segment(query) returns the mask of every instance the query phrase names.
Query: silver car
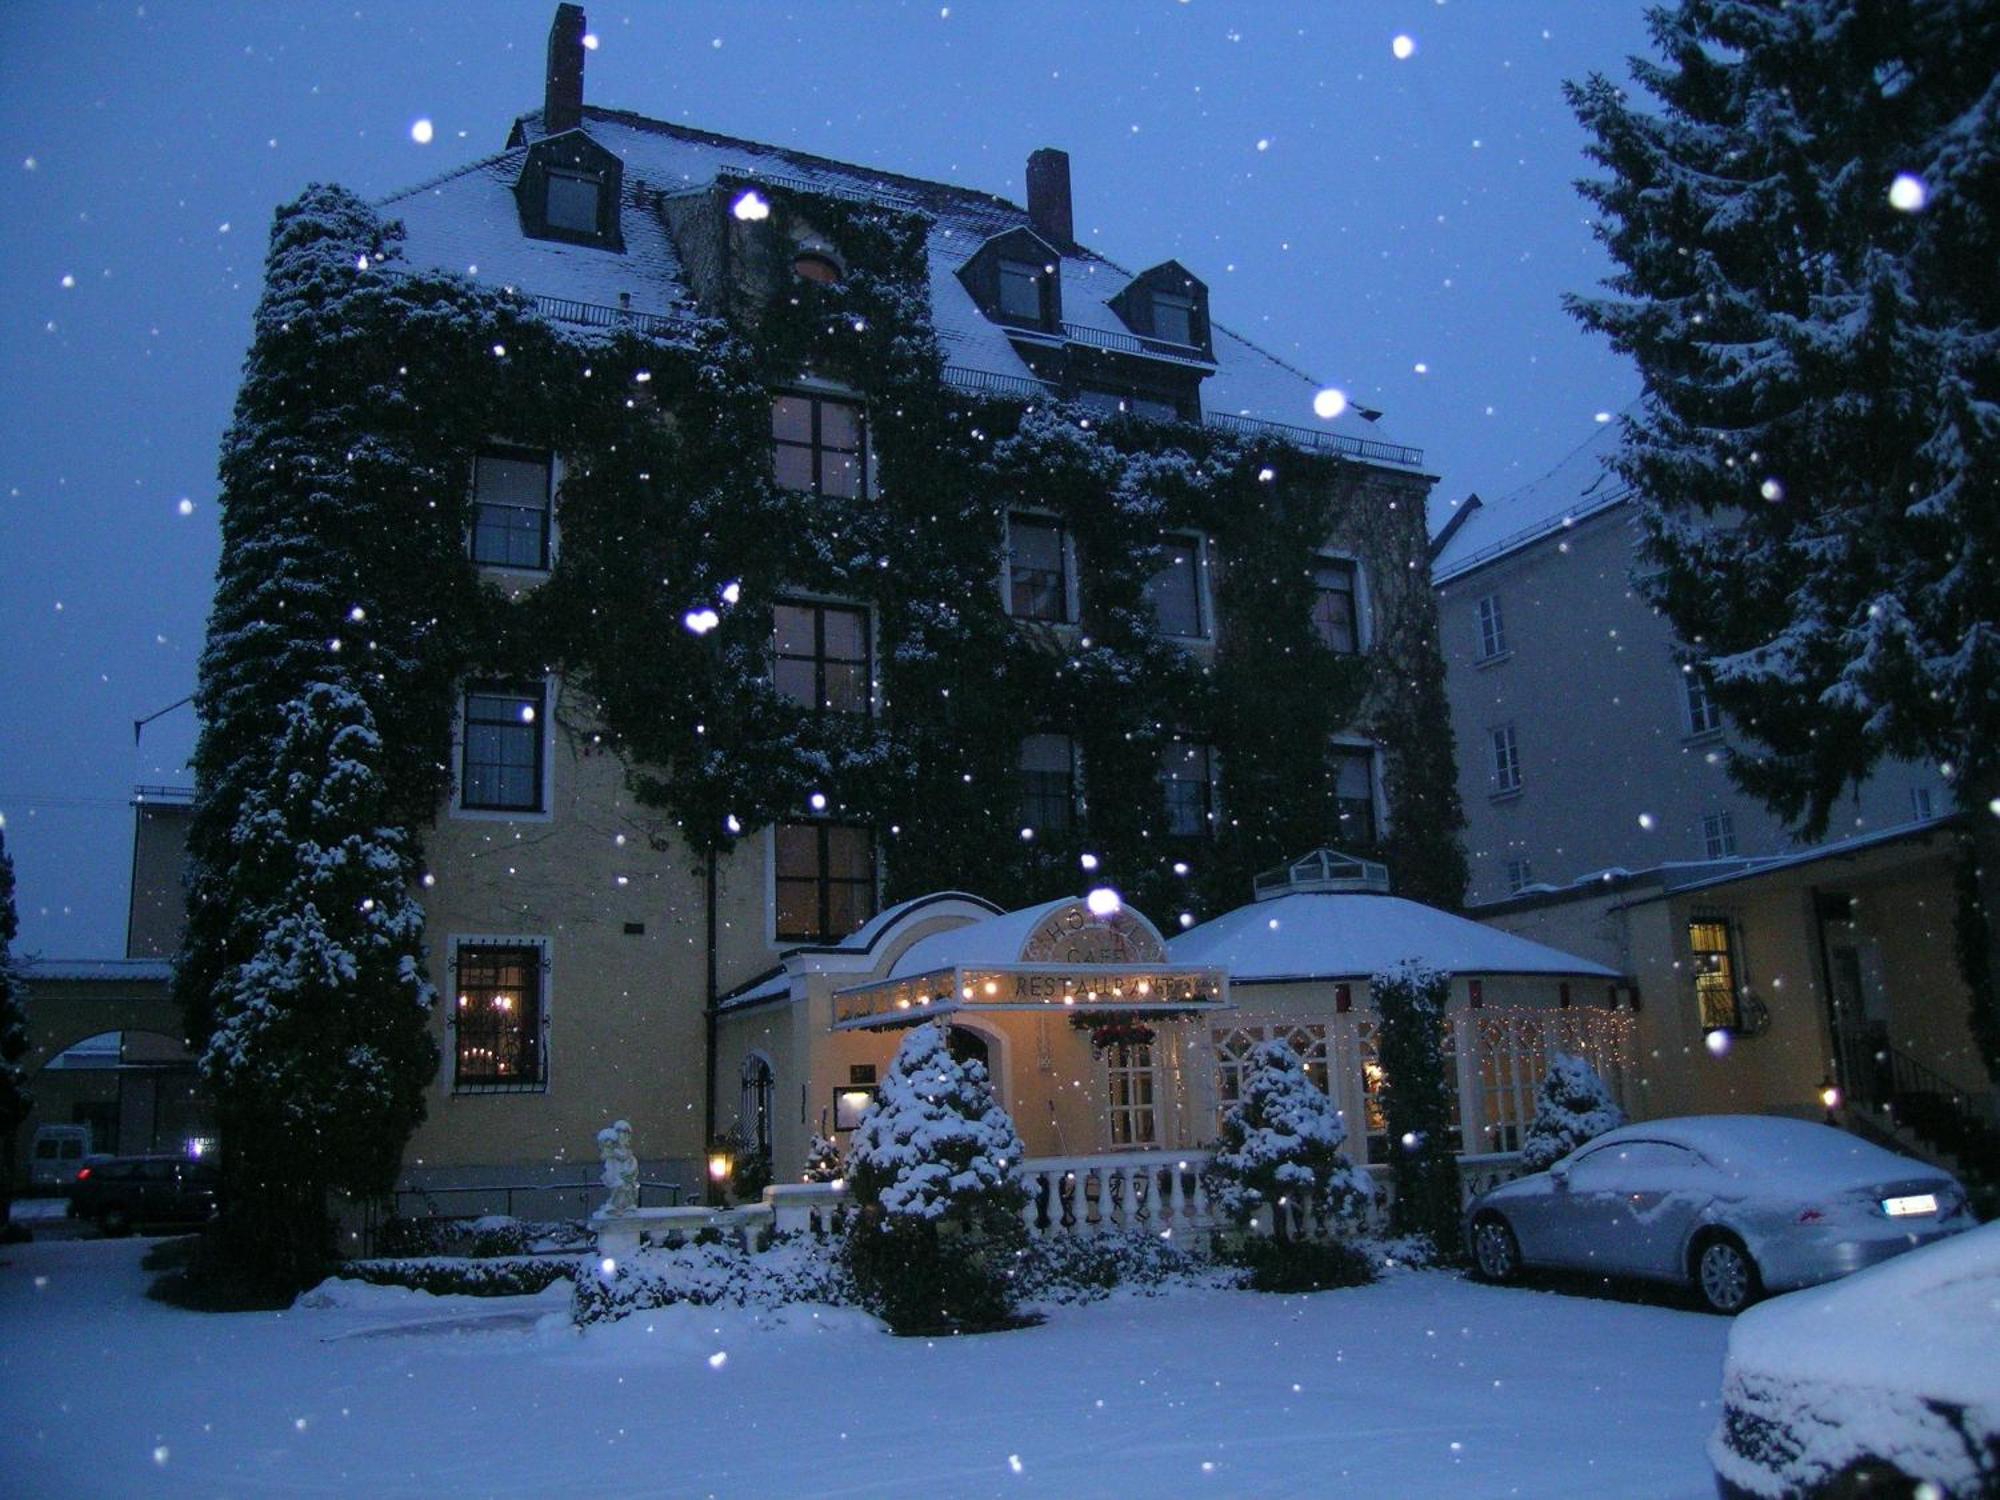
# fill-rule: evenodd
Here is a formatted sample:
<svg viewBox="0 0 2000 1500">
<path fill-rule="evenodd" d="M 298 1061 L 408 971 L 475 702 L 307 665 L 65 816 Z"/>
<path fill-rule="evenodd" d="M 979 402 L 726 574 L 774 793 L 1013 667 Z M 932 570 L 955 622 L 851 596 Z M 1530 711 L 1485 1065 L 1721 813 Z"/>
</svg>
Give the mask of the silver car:
<svg viewBox="0 0 2000 1500">
<path fill-rule="evenodd" d="M 1933 1240 L 1975 1227 L 1964 1191 L 1951 1175 L 1824 1125 L 1774 1117 L 1702 1116 L 1652 1121 L 1607 1132 L 1540 1173 L 1506 1183 L 1475 1199 L 1464 1222 L 1476 1272 L 1486 1281 L 1511 1281 L 1526 1267 L 1555 1268 L 1692 1285 L 1712 1310 L 1735 1314 L 1763 1294 L 1830 1281 Z"/>
</svg>

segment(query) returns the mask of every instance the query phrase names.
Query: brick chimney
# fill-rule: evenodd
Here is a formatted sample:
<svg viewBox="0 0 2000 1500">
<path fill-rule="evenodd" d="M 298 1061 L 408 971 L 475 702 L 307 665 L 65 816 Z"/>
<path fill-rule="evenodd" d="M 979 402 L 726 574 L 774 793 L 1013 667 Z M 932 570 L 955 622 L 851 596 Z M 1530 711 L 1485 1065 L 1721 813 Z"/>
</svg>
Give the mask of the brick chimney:
<svg viewBox="0 0 2000 1500">
<path fill-rule="evenodd" d="M 582 122 L 586 22 L 584 10 L 579 4 L 564 3 L 557 7 L 548 40 L 543 118 L 545 132 L 552 135 L 578 127 Z"/>
<path fill-rule="evenodd" d="M 1074 239 L 1069 156 L 1060 149 L 1045 147 L 1032 152 L 1027 162 L 1026 181 L 1029 214 L 1034 230 L 1057 249 L 1066 251 L 1074 245 Z"/>
</svg>

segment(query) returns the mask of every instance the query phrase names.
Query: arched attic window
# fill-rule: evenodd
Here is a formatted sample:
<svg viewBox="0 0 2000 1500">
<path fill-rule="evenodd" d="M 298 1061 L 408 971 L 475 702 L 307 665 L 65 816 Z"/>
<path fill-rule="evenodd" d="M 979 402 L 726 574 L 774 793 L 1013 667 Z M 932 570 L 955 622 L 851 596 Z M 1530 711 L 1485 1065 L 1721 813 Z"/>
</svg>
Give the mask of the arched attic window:
<svg viewBox="0 0 2000 1500">
<path fill-rule="evenodd" d="M 833 285 L 843 278 L 842 267 L 830 256 L 821 252 L 808 250 L 798 254 L 793 261 L 793 272 L 803 280 L 824 285 Z"/>
</svg>

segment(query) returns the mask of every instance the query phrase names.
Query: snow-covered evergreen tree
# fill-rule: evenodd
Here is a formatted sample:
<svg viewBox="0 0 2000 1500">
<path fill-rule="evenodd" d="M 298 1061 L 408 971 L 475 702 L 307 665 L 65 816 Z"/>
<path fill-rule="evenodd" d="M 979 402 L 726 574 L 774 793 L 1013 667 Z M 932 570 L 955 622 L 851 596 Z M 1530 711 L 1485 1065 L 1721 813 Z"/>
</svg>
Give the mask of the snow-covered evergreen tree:
<svg viewBox="0 0 2000 1500">
<path fill-rule="evenodd" d="M 1541 1171 L 1590 1140 L 1625 1123 L 1626 1116 L 1593 1066 L 1582 1056 L 1556 1052 L 1550 1055 L 1547 1072 L 1537 1092 L 1535 1114 L 1521 1146 L 1521 1163 L 1531 1171 Z"/>
<path fill-rule="evenodd" d="M 809 1183 L 827 1183 L 844 1180 L 847 1175 L 846 1162 L 838 1144 L 826 1136 L 815 1133 L 811 1139 L 804 1167 L 802 1180 Z"/>
<path fill-rule="evenodd" d="M 268 778 L 248 791 L 233 836 L 241 888 L 267 893 L 234 913 L 246 957 L 223 976 L 199 1070 L 216 1097 L 230 1181 L 251 1189 L 231 1217 L 232 1238 L 248 1257 L 287 1280 L 309 1276 L 322 1249 L 328 1189 L 369 1197 L 391 1188 L 404 1142 L 424 1114 L 423 1091 L 438 1065 L 427 1017 L 435 994 L 422 972 L 423 913 L 410 894 L 414 873 L 405 835 L 384 821 L 387 792 L 381 768 L 382 744 L 365 700 L 341 683 L 313 683 L 289 705 Z"/>
<path fill-rule="evenodd" d="M 1889 755 L 1939 766 L 1966 816 L 1958 947 L 1988 1068 L 1999 1073 L 2000 733 L 2000 285 L 1990 269 L 2000 258 L 2000 11 L 1986 0 L 1789 0 L 1687 0 L 1651 13 L 1659 61 L 1634 60 L 1634 93 L 1599 75 L 1569 89 L 1606 176 L 1582 187 L 1602 215 L 1599 233 L 1619 266 L 1606 296 L 1573 298 L 1572 311 L 1637 362 L 1647 387 L 1618 466 L 1641 497 L 1650 596 L 1673 623 L 1696 669 L 1754 746 L 1732 759 L 1734 776 L 1811 836 L 1823 831 L 1840 793 Z"/>
<path fill-rule="evenodd" d="M 1384 1075 L 1382 1096 L 1395 1188 L 1392 1222 L 1399 1232 L 1428 1234 L 1439 1247 L 1456 1242 L 1460 1201 L 1458 1171 L 1451 1140 L 1450 1096 L 1443 1045 L 1449 976 L 1414 959 L 1372 977 L 1371 992 L 1379 1018 L 1378 1058 Z"/>
<path fill-rule="evenodd" d="M 861 1211 L 848 1243 L 849 1263 L 863 1297 L 897 1332 L 970 1329 L 1000 1325 L 1012 1314 L 1011 1259 L 1025 1232 L 1021 1215 L 1027 1199 L 1018 1176 L 1024 1149 L 1009 1115 L 992 1097 L 983 1064 L 952 1058 L 943 1026 L 926 1022 L 907 1034 L 881 1085 L 879 1097 L 855 1133 L 849 1165 L 850 1190 Z"/>
<path fill-rule="evenodd" d="M 1203 1179 L 1213 1207 L 1242 1226 L 1266 1206 L 1273 1208 L 1273 1231 L 1279 1240 L 1289 1239 L 1298 1219 L 1327 1217 L 1363 1205 L 1372 1193 L 1365 1173 L 1346 1162 L 1339 1149 L 1346 1136 L 1345 1124 L 1324 1093 L 1312 1083 L 1293 1049 L 1280 1039 L 1261 1042 L 1248 1057 L 1240 1099 L 1228 1110 Z"/>
<path fill-rule="evenodd" d="M 31 1102 L 19 1062 L 28 1049 L 25 985 L 11 947 L 19 933 L 13 861 L 6 850 L 4 829 L 0 829 L 0 1140 L 12 1141 L 12 1133 L 27 1115 Z M 9 1162 L 2 1180 L 11 1189 L 12 1167 Z M 0 1196 L 0 1207 L 4 1207 L 4 1196 Z"/>
</svg>

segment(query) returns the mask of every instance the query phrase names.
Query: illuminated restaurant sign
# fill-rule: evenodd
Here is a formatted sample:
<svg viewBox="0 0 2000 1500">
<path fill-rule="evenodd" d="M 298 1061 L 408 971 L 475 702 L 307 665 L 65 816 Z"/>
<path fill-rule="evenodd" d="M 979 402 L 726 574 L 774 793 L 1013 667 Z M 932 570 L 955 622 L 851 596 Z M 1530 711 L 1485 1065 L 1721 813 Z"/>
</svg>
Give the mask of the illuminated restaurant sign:
<svg viewBox="0 0 2000 1500">
<path fill-rule="evenodd" d="M 1217 1008 L 1224 1004 L 1227 984 L 1222 969 L 1201 966 L 1086 964 L 1073 971 L 1060 966 L 988 966 L 944 969 L 921 975 L 855 987 L 834 995 L 835 1026 L 893 1025 L 918 1019 L 925 1013 L 967 1009 L 1044 1011 L 1054 1009 L 1083 1012 Z"/>
</svg>

